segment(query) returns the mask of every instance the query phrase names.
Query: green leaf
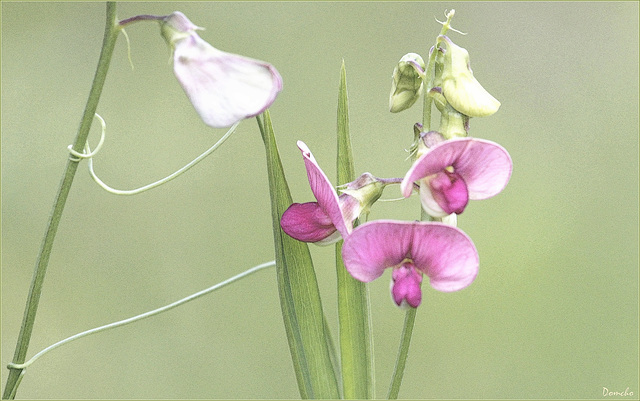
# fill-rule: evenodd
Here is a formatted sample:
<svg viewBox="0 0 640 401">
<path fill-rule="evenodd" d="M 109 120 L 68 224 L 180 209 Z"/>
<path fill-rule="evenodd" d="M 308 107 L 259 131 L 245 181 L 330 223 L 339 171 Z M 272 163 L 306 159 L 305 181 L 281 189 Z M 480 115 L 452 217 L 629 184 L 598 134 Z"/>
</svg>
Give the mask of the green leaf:
<svg viewBox="0 0 640 401">
<path fill-rule="evenodd" d="M 268 109 L 262 115 L 264 119 L 257 118 L 265 146 L 272 210 L 277 280 L 285 328 L 301 397 L 305 399 L 332 399 L 339 398 L 339 389 L 332 361 L 335 357 L 330 334 L 323 312 L 315 273 L 310 253 L 307 244 L 296 240 L 286 235 L 280 227 L 280 220 L 283 213 L 291 205 L 292 200 L 281 162 Z"/>
<path fill-rule="evenodd" d="M 336 246 L 336 263 L 338 290 L 338 306 L 340 330 L 340 345 L 341 353 L 343 392 L 345 399 L 374 399 L 374 383 L 372 361 L 372 342 L 370 322 L 369 297 L 367 284 L 353 279 L 347 271 L 344 266 L 341 254 L 342 240 Z M 338 98 L 337 139 L 337 177 L 339 185 L 350 182 L 355 179 L 354 167 L 349 129 L 348 99 L 344 60 L 342 64 Z"/>
</svg>

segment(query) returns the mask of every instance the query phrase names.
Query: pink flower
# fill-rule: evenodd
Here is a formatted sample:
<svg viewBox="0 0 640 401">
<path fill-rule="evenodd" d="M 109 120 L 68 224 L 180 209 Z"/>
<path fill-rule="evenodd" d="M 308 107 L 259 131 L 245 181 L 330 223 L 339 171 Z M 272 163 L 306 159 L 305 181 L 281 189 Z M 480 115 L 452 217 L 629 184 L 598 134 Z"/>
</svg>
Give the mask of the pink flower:
<svg viewBox="0 0 640 401">
<path fill-rule="evenodd" d="M 282 88 L 282 78 L 271 64 L 218 50 L 202 39 L 195 31 L 200 28 L 195 25 L 181 12 L 176 12 L 166 17 L 162 25 L 162 34 L 173 49 L 174 73 L 197 112 L 206 124 L 215 128 L 228 127 L 243 119 L 255 116 L 261 113 L 271 105 Z"/>
<path fill-rule="evenodd" d="M 427 275 L 433 288 L 445 292 L 453 292 L 464 288 L 471 284 L 478 274 L 479 260 L 475 246 L 469 237 L 459 229 L 442 223 L 426 222 L 410 222 L 387 220 L 377 220 L 360 225 L 345 239 L 342 249 L 342 256 L 346 269 L 355 279 L 365 282 L 369 282 L 381 276 L 386 268 L 393 268 L 391 293 L 394 301 L 398 306 L 407 305 L 415 308 L 420 304 L 422 296 L 420 285 L 423 273 Z"/>
<path fill-rule="evenodd" d="M 300 241 L 317 243 L 321 245 L 329 244 L 349 235 L 353 227 L 352 223 L 358 216 L 361 210 L 360 203 L 356 198 L 346 194 L 339 196 L 324 173 L 320 168 L 311 152 L 304 142 L 298 140 L 297 145 L 302 153 L 311 189 L 317 201 L 302 204 L 294 203 L 283 213 L 281 220 L 281 227 L 286 234 Z"/>
<path fill-rule="evenodd" d="M 491 141 L 466 137 L 468 138 L 456 138 L 442 142 L 434 146 L 418 159 L 414 163 L 405 176 L 401 184 L 402 192 L 405 197 L 411 196 L 414 181 L 420 181 L 420 195 L 423 208 L 432 216 L 438 218 L 444 217 L 453 213 L 459 214 L 463 212 L 469 199 L 478 200 L 490 198 L 503 190 L 509 181 L 512 170 L 512 163 L 509 153 L 501 146 Z"/>
</svg>

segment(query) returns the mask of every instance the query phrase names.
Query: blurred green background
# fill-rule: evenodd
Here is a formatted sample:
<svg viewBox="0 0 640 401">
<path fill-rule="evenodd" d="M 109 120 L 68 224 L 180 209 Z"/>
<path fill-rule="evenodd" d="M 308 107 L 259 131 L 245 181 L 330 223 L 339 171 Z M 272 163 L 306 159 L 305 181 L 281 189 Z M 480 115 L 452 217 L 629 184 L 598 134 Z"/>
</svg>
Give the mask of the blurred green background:
<svg viewBox="0 0 640 401">
<path fill-rule="evenodd" d="M 392 69 L 405 52 L 418 52 L 425 57 L 439 30 L 445 9 L 456 9 L 453 26 L 469 35 L 450 34 L 453 41 L 470 51 L 473 74 L 503 105 L 494 117 L 472 119 L 470 135 L 498 142 L 511 152 L 515 168 L 508 188 L 495 198 L 472 204 L 459 219 L 459 226 L 473 238 L 481 257 L 480 276 L 467 290 L 444 295 L 427 287 L 418 315 L 400 398 L 602 398 L 603 388 L 639 394 L 638 382 L 638 2 L 437 3 L 433 2 L 132 2 L 117 5 L 120 19 L 139 14 L 165 15 L 180 9 L 196 24 L 207 28 L 200 36 L 220 49 L 272 62 L 284 78 L 284 88 L 271 110 L 283 164 L 296 202 L 313 200 L 296 141 L 304 139 L 329 177 L 334 178 L 337 91 L 341 61 L 346 63 L 356 170 L 384 177 L 402 177 L 409 166 L 405 151 L 412 139 L 412 125 L 421 119 L 421 106 L 395 115 L 387 112 Z M 274 257 L 264 150 L 255 120 L 247 120 L 218 152 L 174 182 L 132 198 L 108 194 L 93 183 L 83 162 L 76 177 L 54 247 L 28 356 L 69 335 L 164 305 Z M 51 352 L 29 368 L 17 398 L 299 398 L 281 316 L 274 270 L 269 269 L 164 315 L 78 341 Z M 105 3 L 2 3 L 2 388 L 14 349 L 33 268 L 67 156 L 66 146 L 74 139 L 98 59 L 104 27 Z M 203 125 L 174 77 L 157 23 L 147 22 L 128 26 L 134 70 L 129 66 L 125 37 L 119 38 L 98 110 L 107 123 L 107 142 L 95 160 L 97 173 L 109 184 L 123 190 L 141 186 L 173 172 L 215 142 L 224 132 Z M 404 316 L 390 300 L 388 273 L 370 285 L 374 330 L 377 397 L 386 397 Z M 311 246 L 326 314 L 337 337 L 334 249 Z M 418 197 L 401 202 L 378 202 L 369 218 L 418 219 Z M 392 186 L 383 197 L 396 198 L 400 191 Z M 97 143 L 99 125 L 95 123 L 90 140 Z"/>
</svg>

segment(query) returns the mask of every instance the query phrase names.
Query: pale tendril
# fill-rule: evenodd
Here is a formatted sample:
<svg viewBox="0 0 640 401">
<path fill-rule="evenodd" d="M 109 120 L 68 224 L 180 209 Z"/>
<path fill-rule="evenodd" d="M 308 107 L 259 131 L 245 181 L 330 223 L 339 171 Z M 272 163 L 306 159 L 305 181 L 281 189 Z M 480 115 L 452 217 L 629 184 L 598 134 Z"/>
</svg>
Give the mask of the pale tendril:
<svg viewBox="0 0 640 401">
<path fill-rule="evenodd" d="M 121 190 L 113 188 L 103 182 L 96 174 L 94 170 L 92 158 L 98 153 L 104 143 L 106 131 L 106 123 L 96 112 L 96 116 L 100 121 L 102 126 L 101 139 L 95 150 L 91 151 L 88 140 L 84 147 L 84 153 L 76 152 L 70 144 L 68 149 L 71 154 L 70 159 L 73 161 L 78 162 L 83 159 L 87 159 L 90 174 L 96 183 L 108 192 L 118 195 L 133 195 L 138 194 L 161 185 L 179 176 L 198 163 L 212 153 L 229 138 L 236 129 L 240 122 L 235 123 L 215 144 L 182 168 L 164 178 L 150 184 L 131 190 Z"/>
</svg>

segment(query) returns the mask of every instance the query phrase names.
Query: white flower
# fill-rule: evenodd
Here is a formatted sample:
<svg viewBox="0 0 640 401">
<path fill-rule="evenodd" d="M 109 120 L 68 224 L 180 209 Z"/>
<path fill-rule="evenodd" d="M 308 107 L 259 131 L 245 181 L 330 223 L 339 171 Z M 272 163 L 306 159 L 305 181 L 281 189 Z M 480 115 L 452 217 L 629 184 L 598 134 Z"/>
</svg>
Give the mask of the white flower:
<svg viewBox="0 0 640 401">
<path fill-rule="evenodd" d="M 173 49 L 174 73 L 197 112 L 206 124 L 215 128 L 228 127 L 243 119 L 255 116 L 261 113 L 271 105 L 282 88 L 282 79 L 277 70 L 269 63 L 218 50 L 202 39 L 195 31 L 200 28 L 195 25 L 181 12 L 175 12 L 165 18 L 161 28 L 163 36 Z"/>
</svg>

